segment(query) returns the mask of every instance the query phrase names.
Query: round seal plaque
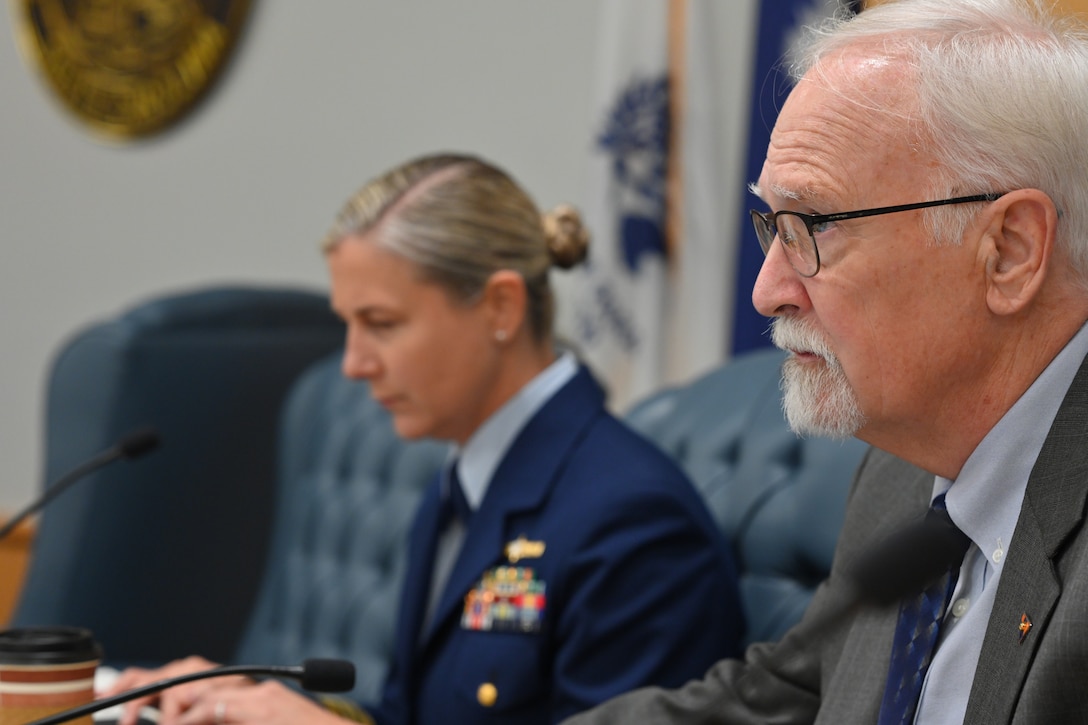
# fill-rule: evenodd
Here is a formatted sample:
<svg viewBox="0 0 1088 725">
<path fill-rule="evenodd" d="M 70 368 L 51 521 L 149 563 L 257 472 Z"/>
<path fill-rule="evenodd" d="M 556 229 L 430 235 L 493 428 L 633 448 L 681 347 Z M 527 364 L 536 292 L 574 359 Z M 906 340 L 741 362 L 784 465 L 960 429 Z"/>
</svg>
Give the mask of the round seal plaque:
<svg viewBox="0 0 1088 725">
<path fill-rule="evenodd" d="M 11 0 L 18 16 L 16 26 L 23 52 L 35 63 L 66 107 L 90 126 L 110 136 L 126 138 L 145 136 L 163 129 L 182 117 L 207 90 L 221 71 L 239 35 L 249 7 L 249 0 Z"/>
</svg>

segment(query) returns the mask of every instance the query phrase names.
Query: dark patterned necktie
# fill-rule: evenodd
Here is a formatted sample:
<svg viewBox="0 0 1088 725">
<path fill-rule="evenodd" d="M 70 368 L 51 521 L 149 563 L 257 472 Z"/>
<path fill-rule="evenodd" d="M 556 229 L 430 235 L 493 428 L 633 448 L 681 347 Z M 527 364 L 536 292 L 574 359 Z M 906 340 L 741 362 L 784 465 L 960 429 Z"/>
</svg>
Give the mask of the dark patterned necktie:
<svg viewBox="0 0 1088 725">
<path fill-rule="evenodd" d="M 877 725 L 906 725 L 913 722 L 923 682 L 934 652 L 940 632 L 940 625 L 957 580 L 960 563 L 971 541 L 967 536 L 958 531 L 947 512 L 944 493 L 933 500 L 927 523 L 954 531 L 962 551 L 949 571 L 924 589 L 920 594 L 901 603 L 892 651 L 888 676 Z"/>
</svg>

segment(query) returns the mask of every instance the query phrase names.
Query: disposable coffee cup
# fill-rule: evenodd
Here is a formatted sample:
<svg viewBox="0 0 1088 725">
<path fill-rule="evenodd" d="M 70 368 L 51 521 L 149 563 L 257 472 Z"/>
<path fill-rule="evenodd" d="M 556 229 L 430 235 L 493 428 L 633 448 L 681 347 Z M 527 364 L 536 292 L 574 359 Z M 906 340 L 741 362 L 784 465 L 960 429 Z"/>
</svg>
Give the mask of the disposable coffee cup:
<svg viewBox="0 0 1088 725">
<path fill-rule="evenodd" d="M 101 649 L 89 630 L 75 627 L 50 626 L 7 629 L 0 632 L 0 725 L 23 725 L 59 712 L 91 702 L 94 698 L 94 675 L 102 655 Z M 91 715 L 71 722 L 92 725 Z"/>
</svg>

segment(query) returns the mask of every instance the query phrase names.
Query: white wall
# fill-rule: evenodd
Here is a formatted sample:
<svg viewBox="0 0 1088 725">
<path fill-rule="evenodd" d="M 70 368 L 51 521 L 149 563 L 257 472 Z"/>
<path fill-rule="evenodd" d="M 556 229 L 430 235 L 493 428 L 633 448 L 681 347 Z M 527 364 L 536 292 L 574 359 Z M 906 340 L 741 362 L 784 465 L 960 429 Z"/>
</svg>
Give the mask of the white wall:
<svg viewBox="0 0 1088 725">
<path fill-rule="evenodd" d="M 224 282 L 283 284 L 326 288 L 325 271 L 315 245 L 343 201 L 370 176 L 410 156 L 441 148 L 481 153 L 513 171 L 543 207 L 584 197 L 585 150 L 590 142 L 590 112 L 600 0 L 405 2 L 390 0 L 256 0 L 247 33 L 211 96 L 177 127 L 148 141 L 124 145 L 101 142 L 64 112 L 16 49 L 11 2 L 0 15 L 0 292 L 3 357 L 0 396 L 0 511 L 20 509 L 40 486 L 42 411 L 45 375 L 52 354 L 72 331 L 156 293 Z"/>
</svg>

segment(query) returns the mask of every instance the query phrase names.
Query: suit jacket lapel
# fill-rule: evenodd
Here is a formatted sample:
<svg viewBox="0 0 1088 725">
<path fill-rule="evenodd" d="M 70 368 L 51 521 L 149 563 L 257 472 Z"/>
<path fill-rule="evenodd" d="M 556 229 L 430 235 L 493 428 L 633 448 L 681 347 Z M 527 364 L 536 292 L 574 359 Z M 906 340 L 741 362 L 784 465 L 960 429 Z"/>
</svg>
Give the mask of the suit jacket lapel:
<svg viewBox="0 0 1088 725">
<path fill-rule="evenodd" d="M 1077 373 L 1051 428 L 1031 474 L 1008 556 L 1003 566 L 968 705 L 965 723 L 987 724 L 1011 721 L 1029 668 L 1061 593 L 1055 558 L 1067 537 L 1083 521 L 1088 481 L 1088 360 Z M 1021 642 L 1019 626 L 1023 615 L 1027 615 L 1033 625 Z"/>
<path fill-rule="evenodd" d="M 864 606 L 857 612 L 848 629 L 839 636 L 834 620 L 820 624 L 821 629 L 830 629 L 830 650 L 842 649 L 835 657 L 835 665 L 824 684 L 817 723 L 875 722 L 886 682 L 899 606 L 895 604 L 882 607 Z M 932 474 L 881 451 L 873 450 L 866 458 L 850 500 L 848 516 L 841 534 L 830 582 L 839 588 L 842 574 L 891 531 L 895 531 L 924 515 L 929 504 L 934 478 Z M 821 622 L 827 610 L 838 611 L 844 605 L 841 600 L 827 603 L 824 612 L 815 616 L 815 621 Z M 817 638 L 828 636 L 817 631 L 812 635 Z M 803 625 L 811 626 L 811 619 Z"/>
<path fill-rule="evenodd" d="M 506 522 L 511 515 L 537 508 L 544 502 L 560 468 L 565 462 L 569 451 L 583 434 L 584 428 L 602 411 L 604 395 L 600 388 L 586 369 L 582 370 L 536 413 L 517 437 L 493 476 L 484 499 L 476 513 L 437 607 L 431 628 L 427 635 L 428 641 L 447 624 L 448 619 L 461 611 L 464 596 L 487 569 L 500 563 L 507 537 Z"/>
</svg>

